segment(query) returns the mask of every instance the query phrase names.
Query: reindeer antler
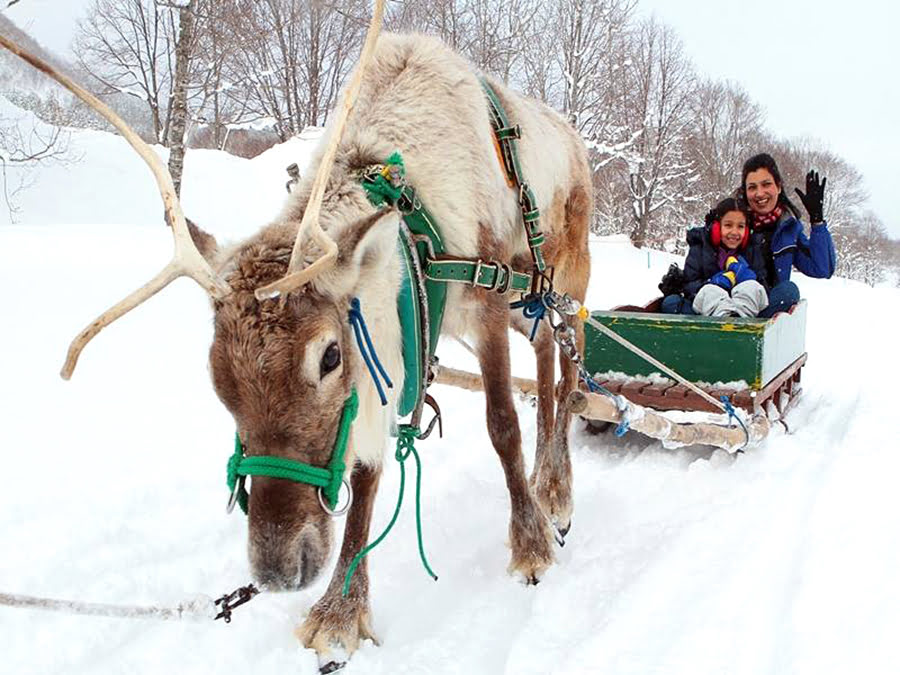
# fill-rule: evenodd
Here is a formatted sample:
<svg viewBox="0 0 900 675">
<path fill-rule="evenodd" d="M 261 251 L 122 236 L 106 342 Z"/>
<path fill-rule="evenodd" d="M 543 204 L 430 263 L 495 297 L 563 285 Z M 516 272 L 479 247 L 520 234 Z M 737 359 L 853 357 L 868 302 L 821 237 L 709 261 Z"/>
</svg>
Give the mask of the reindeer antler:
<svg viewBox="0 0 900 675">
<path fill-rule="evenodd" d="M 219 279 L 197 249 L 190 235 L 176 194 L 171 176 L 155 152 L 145 143 L 107 106 L 66 76 L 42 60 L 30 54 L 4 36 L 0 35 L 0 45 L 57 81 L 105 118 L 114 126 L 145 161 L 153 173 L 161 193 L 168 220 L 172 228 L 175 248 L 172 260 L 148 283 L 102 314 L 80 333 L 71 343 L 61 375 L 66 381 L 70 378 L 83 348 L 102 329 L 159 291 L 180 276 L 188 276 L 196 281 L 214 298 L 219 299 L 231 292 L 226 283 Z"/>
<path fill-rule="evenodd" d="M 333 266 L 338 252 L 336 242 L 320 227 L 319 218 L 325 189 L 343 131 L 358 94 L 365 71 L 372 54 L 381 27 L 384 10 L 384 0 L 375 0 L 373 14 L 357 67 L 345 94 L 343 105 L 338 113 L 328 145 L 322 157 L 318 172 L 314 180 L 307 206 L 298 229 L 287 273 L 280 279 L 255 290 L 255 296 L 260 300 L 277 296 L 299 288 L 317 275 Z M 302 242 L 307 233 L 322 250 L 324 254 L 307 267 L 302 270 Z"/>
</svg>

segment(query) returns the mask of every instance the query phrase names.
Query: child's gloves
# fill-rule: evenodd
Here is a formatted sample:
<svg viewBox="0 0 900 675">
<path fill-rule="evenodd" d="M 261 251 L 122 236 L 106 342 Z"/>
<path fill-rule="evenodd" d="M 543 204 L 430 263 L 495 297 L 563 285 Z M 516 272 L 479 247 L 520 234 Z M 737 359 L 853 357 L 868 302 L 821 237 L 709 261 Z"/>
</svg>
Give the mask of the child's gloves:
<svg viewBox="0 0 900 675">
<path fill-rule="evenodd" d="M 673 262 L 659 283 L 658 287 L 664 296 L 682 293 L 684 288 L 684 274 L 680 267 Z"/>
<path fill-rule="evenodd" d="M 725 290 L 730 292 L 735 282 L 735 276 L 733 272 L 728 271 L 726 272 L 718 272 L 709 279 L 709 282 L 721 287 Z"/>
<path fill-rule="evenodd" d="M 733 273 L 734 277 L 734 285 L 739 284 L 745 281 L 756 280 L 757 276 L 753 270 L 749 266 L 743 257 L 739 256 L 737 258 L 733 257 L 729 257 L 726 261 L 726 273 Z"/>
</svg>

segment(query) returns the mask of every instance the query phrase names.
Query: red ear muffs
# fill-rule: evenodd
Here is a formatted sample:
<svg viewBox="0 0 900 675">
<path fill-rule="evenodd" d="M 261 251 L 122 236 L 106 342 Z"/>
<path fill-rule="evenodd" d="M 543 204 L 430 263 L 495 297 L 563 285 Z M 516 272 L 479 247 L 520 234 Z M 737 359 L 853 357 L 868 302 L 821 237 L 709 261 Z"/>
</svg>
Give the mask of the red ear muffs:
<svg viewBox="0 0 900 675">
<path fill-rule="evenodd" d="M 712 223 L 710 233 L 711 240 L 714 246 L 718 247 L 721 243 L 721 224 L 719 220 L 717 220 Z M 740 249 L 745 249 L 749 241 L 750 231 L 749 226 L 745 228 L 742 239 L 739 246 Z"/>
</svg>

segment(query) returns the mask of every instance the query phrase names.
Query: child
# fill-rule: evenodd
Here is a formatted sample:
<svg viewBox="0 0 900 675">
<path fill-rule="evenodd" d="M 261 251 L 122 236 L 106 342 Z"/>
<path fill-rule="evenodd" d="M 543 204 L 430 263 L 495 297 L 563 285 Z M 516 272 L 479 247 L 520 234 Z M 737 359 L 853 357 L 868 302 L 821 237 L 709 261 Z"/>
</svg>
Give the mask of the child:
<svg viewBox="0 0 900 675">
<path fill-rule="evenodd" d="M 689 250 L 685 264 L 683 294 L 670 294 L 662 300 L 662 311 L 666 313 L 698 314 L 717 317 L 728 316 L 754 317 L 769 304 L 765 285 L 766 273 L 764 256 L 758 245 L 750 246 L 749 213 L 733 198 L 722 200 L 707 216 L 705 226 L 691 229 L 687 234 Z"/>
</svg>

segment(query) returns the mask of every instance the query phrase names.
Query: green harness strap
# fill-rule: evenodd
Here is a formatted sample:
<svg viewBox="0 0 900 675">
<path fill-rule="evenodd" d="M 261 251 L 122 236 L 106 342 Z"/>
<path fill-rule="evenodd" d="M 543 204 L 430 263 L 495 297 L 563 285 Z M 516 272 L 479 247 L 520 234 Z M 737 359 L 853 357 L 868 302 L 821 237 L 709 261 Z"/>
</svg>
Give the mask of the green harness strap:
<svg viewBox="0 0 900 675">
<path fill-rule="evenodd" d="M 424 292 L 427 296 L 429 353 L 424 356 L 421 337 L 423 319 L 420 315 L 420 305 L 411 251 L 415 250 L 419 261 L 426 261 L 445 252 L 443 241 L 431 215 L 424 207 L 412 188 L 404 182 L 405 169 L 401 155 L 395 151 L 383 164 L 369 167 L 360 173 L 360 180 L 370 202 L 375 206 L 396 206 L 401 213 L 412 242 L 407 237 L 407 232 L 401 229 L 398 242 L 404 265 L 404 274 L 397 300 L 397 310 L 401 320 L 405 377 L 402 391 L 398 401 L 398 416 L 403 417 L 414 411 L 420 403 L 419 398 L 428 376 L 427 366 L 434 355 L 440 332 L 447 292 L 446 286 L 438 281 L 426 278 Z"/>
<path fill-rule="evenodd" d="M 436 347 L 446 294 L 443 284 L 449 282 L 458 282 L 498 292 L 502 294 L 509 292 L 522 293 L 531 289 L 532 278 L 530 274 L 514 271 L 508 265 L 494 261 L 459 259 L 440 257 L 444 252 L 444 246 L 432 217 L 418 198 L 413 188 L 404 182 L 405 168 L 401 155 L 395 151 L 383 165 L 377 165 L 362 175 L 362 184 L 371 203 L 376 206 L 387 205 L 398 207 L 409 230 L 415 235 L 426 235 L 431 241 L 430 251 L 425 242 L 417 242 L 425 274 L 429 305 L 431 345 Z"/>
<path fill-rule="evenodd" d="M 543 273 L 546 268 L 541 249 L 545 239 L 540 227 L 540 214 L 535 196 L 524 177 L 519 160 L 515 141 L 521 138 L 521 126 L 511 124 L 496 93 L 484 77 L 480 77 L 480 81 L 488 102 L 492 128 L 501 152 L 501 157 L 509 179 L 519 188 L 519 201 L 528 242 L 536 272 Z"/>
</svg>

